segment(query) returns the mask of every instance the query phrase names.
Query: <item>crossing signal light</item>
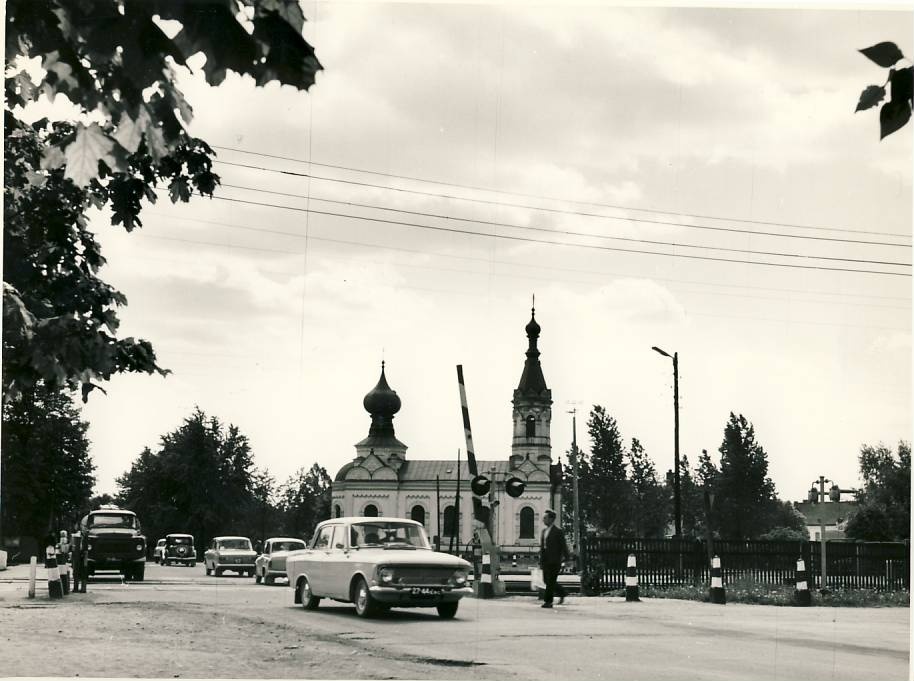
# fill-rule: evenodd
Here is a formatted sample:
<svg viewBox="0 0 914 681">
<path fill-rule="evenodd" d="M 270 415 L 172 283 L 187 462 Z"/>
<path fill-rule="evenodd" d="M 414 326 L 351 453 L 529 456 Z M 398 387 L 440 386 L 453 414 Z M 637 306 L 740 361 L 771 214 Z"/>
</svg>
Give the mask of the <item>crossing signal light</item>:
<svg viewBox="0 0 914 681">
<path fill-rule="evenodd" d="M 478 475 L 471 480 L 471 489 L 474 494 L 478 496 L 484 496 L 489 493 L 491 486 L 491 482 L 485 475 Z"/>
<path fill-rule="evenodd" d="M 505 483 L 506 493 L 511 497 L 517 498 L 523 494 L 525 487 L 525 483 L 520 479 L 516 477 L 510 477 Z"/>
</svg>

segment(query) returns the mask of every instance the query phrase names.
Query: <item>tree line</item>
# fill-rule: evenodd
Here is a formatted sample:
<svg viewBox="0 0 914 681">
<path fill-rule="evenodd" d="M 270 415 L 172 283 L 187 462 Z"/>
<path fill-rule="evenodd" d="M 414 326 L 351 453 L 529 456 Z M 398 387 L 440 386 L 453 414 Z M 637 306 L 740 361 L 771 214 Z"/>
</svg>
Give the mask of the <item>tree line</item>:
<svg viewBox="0 0 914 681">
<path fill-rule="evenodd" d="M 717 464 L 704 449 L 693 468 L 687 455 L 680 456 L 680 499 L 682 538 L 702 539 L 708 535 L 721 539 L 807 540 L 808 536 L 804 517 L 790 502 L 779 499 L 775 485 L 768 474 L 768 454 L 758 439 L 753 425 L 744 415 L 731 413 L 724 427 Z M 654 463 L 636 437 L 627 446 L 618 423 L 601 405 L 595 405 L 588 416 L 587 429 L 592 444 L 589 451 L 578 452 L 580 510 L 582 532 L 596 536 L 658 538 L 674 534 L 674 486 L 672 470 L 661 480 Z M 896 455 L 885 446 L 862 446 L 858 460 L 864 485 L 857 493 L 858 509 L 848 522 L 845 533 L 848 538 L 875 541 L 904 540 L 910 538 L 910 443 L 901 442 Z M 573 450 L 568 450 L 568 462 L 563 465 L 563 517 L 573 518 Z"/>
</svg>

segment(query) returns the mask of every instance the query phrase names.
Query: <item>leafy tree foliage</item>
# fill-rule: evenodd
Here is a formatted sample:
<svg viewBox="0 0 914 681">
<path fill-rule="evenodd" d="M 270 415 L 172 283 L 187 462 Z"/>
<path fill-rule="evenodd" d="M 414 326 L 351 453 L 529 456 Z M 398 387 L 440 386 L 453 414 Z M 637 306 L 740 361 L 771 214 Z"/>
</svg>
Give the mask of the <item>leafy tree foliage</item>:
<svg viewBox="0 0 914 681">
<path fill-rule="evenodd" d="M 282 485 L 279 491 L 279 509 L 285 534 L 310 539 L 317 523 L 331 517 L 331 486 L 332 480 L 324 468 L 315 463 L 310 469 L 300 468 Z"/>
<path fill-rule="evenodd" d="M 696 538 L 703 538 L 705 519 L 703 505 L 703 490 L 697 479 L 697 471 L 695 477 L 689 467 L 690 463 L 687 455 L 681 455 L 680 460 L 680 500 L 683 537 Z M 667 494 L 669 499 L 673 498 L 672 480 L 668 480 L 667 485 L 668 489 Z"/>
<path fill-rule="evenodd" d="M 187 201 L 194 192 L 210 196 L 219 180 L 211 168 L 213 150 L 185 130 L 194 112 L 176 85 L 176 67 L 202 51 L 206 58 L 203 71 L 209 84 L 220 84 L 229 70 L 253 77 L 259 86 L 275 81 L 306 91 L 321 66 L 301 33 L 304 18 L 297 0 L 214 0 L 208 3 L 170 0 L 8 0 L 6 7 L 5 209 L 3 313 L 3 398 L 8 400 L 42 381 L 51 386 L 82 387 L 84 400 L 90 391 L 117 372 L 163 372 L 148 341 L 117 337 L 117 308 L 126 304 L 125 297 L 96 276 L 105 259 L 85 217 L 89 207 L 110 209 L 112 223 L 131 230 L 139 226 L 143 201 L 156 202 L 156 187 L 167 187 L 171 201 Z M 62 94 L 83 114 L 77 120 L 25 122 L 24 109 L 40 98 L 52 99 Z M 35 83 L 23 60 L 38 59 L 43 74 Z M 163 27 L 162 20 L 181 26 L 171 38 Z"/>
<path fill-rule="evenodd" d="M 589 416 L 587 426 L 592 445 L 590 455 L 581 457 L 579 464 L 579 488 L 581 496 L 580 507 L 583 521 L 601 531 L 614 536 L 622 536 L 629 532 L 631 493 L 626 474 L 625 452 L 620 431 L 615 419 L 607 414 L 604 407 L 595 404 Z"/>
<path fill-rule="evenodd" d="M 863 445 L 859 457 L 859 466 L 864 485 L 858 496 L 859 509 L 848 521 L 845 535 L 857 539 L 875 541 L 894 541 L 910 539 L 911 455 L 910 443 L 902 441 L 898 445 L 896 454 L 891 449 L 881 444 L 877 446 Z"/>
<path fill-rule="evenodd" d="M 718 536 L 725 539 L 749 539 L 756 538 L 777 527 L 786 527 L 799 530 L 804 527 L 802 517 L 787 504 L 777 499 L 775 485 L 768 476 L 768 460 L 764 448 L 757 442 L 753 425 L 741 414 L 737 416 L 731 412 L 724 430 L 724 437 L 719 450 L 721 457 L 719 471 L 715 468 L 705 452 L 700 460 L 698 477 L 708 482 L 715 499 L 711 517 L 712 527 Z"/>
<path fill-rule="evenodd" d="M 43 538 L 50 529 L 70 529 L 89 500 L 95 480 L 86 432 L 88 424 L 81 419 L 73 397 L 68 393 L 40 383 L 31 387 L 17 399 L 3 404 L 2 453 L 0 460 L 0 496 L 4 500 L 2 524 L 5 534 Z"/>
<path fill-rule="evenodd" d="M 883 42 L 858 51 L 881 67 L 890 69 L 883 85 L 868 85 L 861 94 L 855 112 L 873 108 L 886 98 L 886 85 L 890 86 L 890 100 L 883 105 L 880 111 L 880 140 L 902 128 L 911 119 L 912 103 L 912 95 L 914 95 L 914 69 L 910 66 L 898 68 L 898 63 L 906 59 L 898 46 L 891 42 Z"/>
<path fill-rule="evenodd" d="M 664 537 L 668 520 L 671 510 L 671 496 L 658 479 L 654 464 L 637 438 L 633 438 L 627 455 L 630 467 L 631 511 L 631 528 L 636 537 Z"/>
<path fill-rule="evenodd" d="M 256 534 L 259 519 L 252 516 L 251 509 L 256 507 L 258 493 L 263 494 L 264 479 L 254 468 L 249 442 L 235 425 L 224 426 L 216 417 L 208 417 L 198 408 L 177 429 L 163 436 L 156 452 L 146 448 L 132 464 L 130 470 L 117 479 L 119 503 L 138 514 L 150 539 L 172 532 L 186 532 L 194 535 L 199 549 L 212 537 L 222 534 Z"/>
</svg>

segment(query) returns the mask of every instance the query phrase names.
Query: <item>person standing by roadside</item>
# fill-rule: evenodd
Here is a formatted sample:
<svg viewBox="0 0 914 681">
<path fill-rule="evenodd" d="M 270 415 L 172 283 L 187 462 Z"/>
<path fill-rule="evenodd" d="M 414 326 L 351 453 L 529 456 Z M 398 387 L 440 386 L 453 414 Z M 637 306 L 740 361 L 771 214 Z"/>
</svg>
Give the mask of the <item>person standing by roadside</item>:
<svg viewBox="0 0 914 681">
<path fill-rule="evenodd" d="M 566 594 L 564 588 L 556 582 L 564 560 L 568 560 L 570 556 L 564 532 L 554 524 L 557 515 L 552 509 L 547 509 L 544 513 L 543 518 L 544 528 L 541 535 L 540 550 L 540 566 L 543 572 L 543 580 L 545 584 L 545 590 L 543 608 L 552 608 L 554 594 L 558 594 L 559 599 L 558 604 L 562 605 Z"/>
</svg>

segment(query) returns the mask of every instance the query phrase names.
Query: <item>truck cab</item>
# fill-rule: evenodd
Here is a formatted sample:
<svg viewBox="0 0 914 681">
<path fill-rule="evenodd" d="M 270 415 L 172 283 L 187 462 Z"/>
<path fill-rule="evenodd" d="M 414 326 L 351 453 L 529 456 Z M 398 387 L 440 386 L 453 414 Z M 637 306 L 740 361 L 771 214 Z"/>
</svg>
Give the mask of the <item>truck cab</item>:
<svg viewBox="0 0 914 681">
<path fill-rule="evenodd" d="M 115 506 L 106 505 L 84 516 L 80 521 L 80 530 L 87 543 L 87 567 L 89 576 L 101 571 L 113 571 L 121 573 L 126 580 L 143 581 L 145 569 L 146 551 L 146 539 L 143 535 L 140 522 L 135 513 Z"/>
</svg>

